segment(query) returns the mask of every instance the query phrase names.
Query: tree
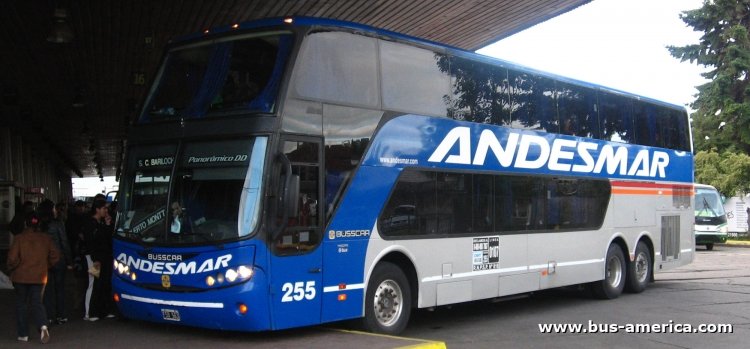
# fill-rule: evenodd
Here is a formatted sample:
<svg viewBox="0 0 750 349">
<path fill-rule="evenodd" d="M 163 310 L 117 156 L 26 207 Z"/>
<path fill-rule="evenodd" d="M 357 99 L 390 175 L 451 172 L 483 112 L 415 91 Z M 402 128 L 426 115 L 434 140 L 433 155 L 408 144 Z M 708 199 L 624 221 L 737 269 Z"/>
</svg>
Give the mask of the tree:
<svg viewBox="0 0 750 349">
<path fill-rule="evenodd" d="M 695 30 L 704 32 L 699 43 L 680 47 L 668 46 L 669 51 L 674 57 L 713 68 L 702 75 L 711 81 L 698 87 L 697 99 L 690 105 L 697 111 L 693 114 L 694 137 L 696 149 L 708 151 L 715 147 L 719 152 L 737 150 L 746 154 L 750 153 L 750 39 L 750 0 L 706 0 L 701 8 L 683 12 L 681 19 Z"/>
<path fill-rule="evenodd" d="M 695 180 L 700 183 L 704 183 L 712 185 L 717 188 L 720 192 L 726 196 L 733 196 L 739 193 L 750 193 L 750 156 L 740 153 L 724 152 L 720 154 L 713 150 L 708 151 L 700 151 L 694 156 L 696 169 Z"/>
</svg>

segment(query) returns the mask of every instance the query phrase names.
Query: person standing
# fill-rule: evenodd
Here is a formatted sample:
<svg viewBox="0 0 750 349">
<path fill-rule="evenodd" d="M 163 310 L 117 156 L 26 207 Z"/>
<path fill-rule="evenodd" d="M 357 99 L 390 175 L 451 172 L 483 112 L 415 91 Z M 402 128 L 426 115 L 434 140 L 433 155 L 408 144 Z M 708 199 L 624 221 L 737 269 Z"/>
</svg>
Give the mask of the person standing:
<svg viewBox="0 0 750 349">
<path fill-rule="evenodd" d="M 27 316 L 28 309 L 26 303 L 30 302 L 34 321 L 40 333 L 40 339 L 42 343 L 47 343 L 50 338 L 47 322 L 46 312 L 42 300 L 45 285 L 48 277 L 47 272 L 59 259 L 59 253 L 51 238 L 46 232 L 47 226 L 41 222 L 35 213 L 31 213 L 27 216 L 25 229 L 15 237 L 7 256 L 7 267 L 10 272 L 16 295 L 16 312 L 18 341 L 27 341 L 29 336 Z"/>
<path fill-rule="evenodd" d="M 47 232 L 50 236 L 61 254 L 61 258 L 49 271 L 50 276 L 44 296 L 44 302 L 50 322 L 54 321 L 58 324 L 62 324 L 68 321 L 66 314 L 65 303 L 65 282 L 67 271 L 72 264 L 72 260 L 64 224 L 59 218 L 59 213 L 54 203 L 50 200 L 44 200 L 38 207 L 38 214 L 40 221 L 48 226 Z"/>
<path fill-rule="evenodd" d="M 86 258 L 88 270 L 99 272 L 89 274 L 89 287 L 86 292 L 85 308 L 86 312 L 84 320 L 91 321 L 97 321 L 100 316 L 114 317 L 114 306 L 111 294 L 111 281 L 113 265 L 112 246 L 113 223 L 108 211 L 107 203 L 103 200 L 95 200 L 92 205 L 91 218 L 82 226 L 83 238 L 86 249 Z"/>
<path fill-rule="evenodd" d="M 19 235 L 23 231 L 25 227 L 25 220 L 29 214 L 34 211 L 34 207 L 32 201 L 26 201 L 21 205 L 16 207 L 15 215 L 14 216 L 9 224 L 9 230 L 11 234 L 9 240 L 9 245 L 11 245 L 15 236 Z M 16 197 L 16 200 L 20 200 L 20 198 Z"/>
<path fill-rule="evenodd" d="M 83 223 L 88 219 L 88 215 L 85 202 L 81 200 L 77 200 L 73 205 L 73 207 L 69 212 L 67 221 L 65 222 L 66 226 L 66 231 L 71 251 L 75 259 L 78 248 L 79 237 Z"/>
<path fill-rule="evenodd" d="M 85 256 L 85 245 L 83 241 L 82 225 L 90 219 L 85 202 L 81 200 L 76 200 L 69 214 L 66 224 L 66 231 L 70 248 L 70 253 L 73 259 L 73 275 L 75 280 L 74 292 L 75 296 L 71 309 L 77 314 L 85 313 L 85 297 L 89 282 L 87 270 L 87 262 Z"/>
</svg>

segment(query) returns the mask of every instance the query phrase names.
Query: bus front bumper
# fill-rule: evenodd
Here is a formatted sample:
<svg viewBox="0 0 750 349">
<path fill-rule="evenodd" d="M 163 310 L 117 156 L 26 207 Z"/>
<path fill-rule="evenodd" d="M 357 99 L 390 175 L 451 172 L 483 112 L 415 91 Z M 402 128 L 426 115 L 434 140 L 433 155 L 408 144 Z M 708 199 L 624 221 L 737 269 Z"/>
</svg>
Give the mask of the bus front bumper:
<svg viewBox="0 0 750 349">
<path fill-rule="evenodd" d="M 696 245 L 703 245 L 717 243 L 725 243 L 727 239 L 727 234 L 719 232 L 703 232 L 695 231 L 695 241 Z"/>
<path fill-rule="evenodd" d="M 271 329 L 267 298 L 257 291 L 263 287 L 255 287 L 253 280 L 235 286 L 199 292 L 175 292 L 146 289 L 125 281 L 118 277 L 113 277 L 113 289 L 120 312 L 125 318 L 161 323 L 169 323 L 178 325 L 225 330 L 248 331 L 261 331 Z"/>
</svg>

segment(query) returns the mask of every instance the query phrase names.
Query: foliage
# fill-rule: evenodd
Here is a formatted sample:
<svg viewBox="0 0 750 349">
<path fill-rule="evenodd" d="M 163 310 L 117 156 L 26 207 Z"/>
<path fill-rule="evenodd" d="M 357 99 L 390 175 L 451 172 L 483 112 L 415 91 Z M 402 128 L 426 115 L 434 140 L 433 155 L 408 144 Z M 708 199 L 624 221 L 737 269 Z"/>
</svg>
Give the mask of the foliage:
<svg viewBox="0 0 750 349">
<path fill-rule="evenodd" d="M 700 43 L 681 47 L 669 46 L 669 51 L 674 57 L 713 68 L 702 75 L 711 81 L 698 87 L 697 99 L 690 105 L 697 111 L 693 115 L 694 138 L 696 150 L 708 151 L 715 147 L 721 152 L 734 149 L 746 154 L 750 153 L 750 73 L 750 11 L 750 0 L 706 0 L 701 8 L 683 12 L 681 19 L 695 30 L 703 32 Z"/>
<path fill-rule="evenodd" d="M 720 154 L 713 149 L 708 151 L 699 151 L 695 156 L 695 169 L 696 167 L 695 181 L 699 183 L 709 184 L 715 187 L 723 194 L 727 197 L 737 195 L 737 193 L 750 193 L 750 155 L 726 151 Z"/>
</svg>

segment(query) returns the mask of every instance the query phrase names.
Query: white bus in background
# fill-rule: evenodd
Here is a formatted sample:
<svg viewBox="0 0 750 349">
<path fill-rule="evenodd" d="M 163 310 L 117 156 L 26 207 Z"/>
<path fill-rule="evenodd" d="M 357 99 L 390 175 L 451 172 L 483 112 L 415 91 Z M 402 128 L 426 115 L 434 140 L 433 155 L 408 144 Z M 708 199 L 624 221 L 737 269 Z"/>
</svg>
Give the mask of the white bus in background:
<svg viewBox="0 0 750 349">
<path fill-rule="evenodd" d="M 719 192 L 713 186 L 695 183 L 695 224 L 694 228 L 695 232 L 695 241 L 696 245 L 705 245 L 707 250 L 712 250 L 715 243 L 722 243 L 726 242 L 728 230 L 727 217 L 722 202 L 722 198 Z"/>
</svg>

